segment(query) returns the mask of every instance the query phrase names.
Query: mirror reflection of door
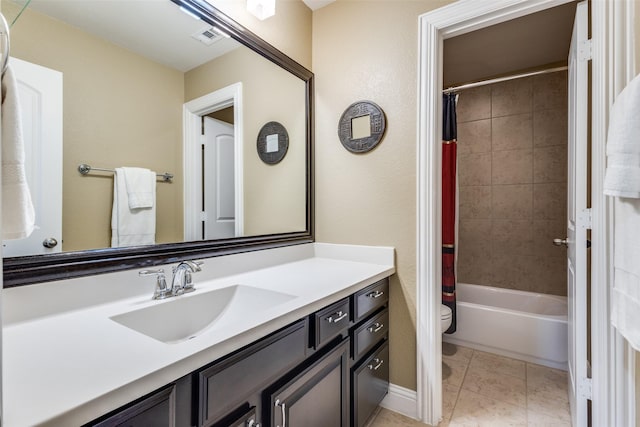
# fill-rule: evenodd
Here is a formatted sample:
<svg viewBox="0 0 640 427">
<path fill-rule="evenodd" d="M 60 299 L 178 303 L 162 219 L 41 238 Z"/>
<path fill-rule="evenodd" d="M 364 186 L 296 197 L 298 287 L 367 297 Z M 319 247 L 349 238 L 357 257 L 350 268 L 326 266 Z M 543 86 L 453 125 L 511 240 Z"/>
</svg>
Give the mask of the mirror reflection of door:
<svg viewBox="0 0 640 427">
<path fill-rule="evenodd" d="M 35 212 L 36 227 L 30 236 L 24 239 L 3 241 L 3 256 L 7 257 L 62 252 L 62 180 L 63 74 L 58 71 L 12 57 L 9 61 L 17 82 L 25 157 L 25 170 Z"/>
<path fill-rule="evenodd" d="M 234 147 L 235 141 L 233 124 L 206 116 L 203 119 L 203 208 L 203 236 L 204 240 L 235 237 L 235 210 Z M 231 108 L 231 118 L 233 118 L 233 108 Z"/>
</svg>

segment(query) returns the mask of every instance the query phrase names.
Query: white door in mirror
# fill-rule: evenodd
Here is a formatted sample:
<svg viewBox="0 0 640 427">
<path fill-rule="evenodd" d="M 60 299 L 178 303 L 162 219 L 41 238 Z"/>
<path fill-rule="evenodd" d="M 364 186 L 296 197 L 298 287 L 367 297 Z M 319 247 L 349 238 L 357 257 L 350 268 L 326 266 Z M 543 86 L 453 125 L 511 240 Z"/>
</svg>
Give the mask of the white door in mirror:
<svg viewBox="0 0 640 427">
<path fill-rule="evenodd" d="M 7 257 L 62 252 L 62 175 L 63 73 L 11 57 L 9 63 L 12 68 L 18 84 L 19 96 L 25 152 L 25 169 L 35 211 L 36 228 L 30 236 L 24 239 L 3 241 L 3 256 Z"/>
<path fill-rule="evenodd" d="M 204 171 L 203 193 L 204 203 L 203 226 L 204 240 L 235 237 L 235 205 L 234 150 L 235 138 L 233 125 L 205 116 L 203 129 L 204 133 L 203 167 Z"/>
</svg>

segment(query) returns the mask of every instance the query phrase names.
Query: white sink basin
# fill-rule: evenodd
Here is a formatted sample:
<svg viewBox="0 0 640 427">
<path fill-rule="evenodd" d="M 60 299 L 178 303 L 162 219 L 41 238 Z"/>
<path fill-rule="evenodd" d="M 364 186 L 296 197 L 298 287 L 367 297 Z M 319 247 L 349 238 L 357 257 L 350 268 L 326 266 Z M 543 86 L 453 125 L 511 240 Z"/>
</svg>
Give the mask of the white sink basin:
<svg viewBox="0 0 640 427">
<path fill-rule="evenodd" d="M 162 301 L 146 307 L 114 316 L 110 319 L 124 326 L 162 342 L 169 343 L 178 343 L 195 337 L 209 329 L 223 327 L 242 318 L 297 298 L 293 295 L 242 285 L 234 285 L 228 287 L 200 293 L 188 294 Z"/>
</svg>

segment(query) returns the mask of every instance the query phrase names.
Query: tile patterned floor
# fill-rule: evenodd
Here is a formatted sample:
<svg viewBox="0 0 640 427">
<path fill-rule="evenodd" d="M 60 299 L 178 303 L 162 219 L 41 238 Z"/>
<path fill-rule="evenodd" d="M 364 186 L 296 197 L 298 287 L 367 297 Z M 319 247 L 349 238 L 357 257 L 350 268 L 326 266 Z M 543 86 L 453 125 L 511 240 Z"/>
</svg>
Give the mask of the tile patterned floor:
<svg viewBox="0 0 640 427">
<path fill-rule="evenodd" d="M 443 344 L 443 420 L 438 427 L 499 427 L 503 426 L 544 427 L 571 427 L 566 372 L 446 343 Z M 423 427 L 427 425 L 382 408 L 368 427 Z"/>
</svg>

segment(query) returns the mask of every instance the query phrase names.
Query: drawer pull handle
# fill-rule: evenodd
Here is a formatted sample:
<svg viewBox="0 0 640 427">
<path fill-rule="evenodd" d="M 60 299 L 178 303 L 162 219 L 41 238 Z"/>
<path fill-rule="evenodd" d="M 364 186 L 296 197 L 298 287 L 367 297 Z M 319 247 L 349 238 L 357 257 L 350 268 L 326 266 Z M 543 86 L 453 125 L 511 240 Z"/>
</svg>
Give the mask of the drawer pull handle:
<svg viewBox="0 0 640 427">
<path fill-rule="evenodd" d="M 326 320 L 330 323 L 336 323 L 344 319 L 348 316 L 348 312 L 339 311 L 326 318 Z"/>
<path fill-rule="evenodd" d="M 279 427 L 286 427 L 286 413 L 285 402 L 281 402 L 278 398 L 275 403 L 276 408 L 277 407 L 279 406 L 281 409 L 282 422 L 282 426 L 276 426 Z"/>
<path fill-rule="evenodd" d="M 375 371 L 377 370 L 383 365 L 384 361 L 385 360 L 383 360 L 376 358 L 372 361 L 378 364 L 377 365 L 369 364 L 368 367 L 371 370 Z"/>
<path fill-rule="evenodd" d="M 384 291 L 377 290 L 374 292 L 372 292 L 366 295 L 367 297 L 372 298 L 378 298 L 384 295 Z"/>
<path fill-rule="evenodd" d="M 376 333 L 380 331 L 380 330 L 384 328 L 384 324 L 375 322 L 375 324 L 368 328 L 368 331 L 371 333 Z"/>
</svg>

